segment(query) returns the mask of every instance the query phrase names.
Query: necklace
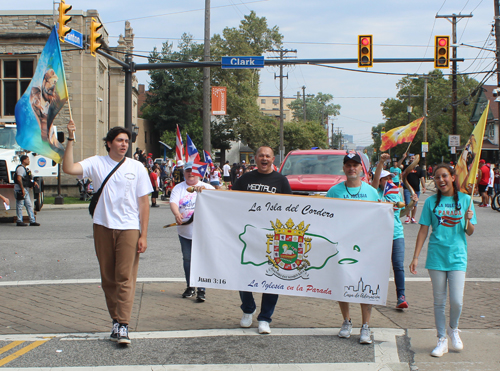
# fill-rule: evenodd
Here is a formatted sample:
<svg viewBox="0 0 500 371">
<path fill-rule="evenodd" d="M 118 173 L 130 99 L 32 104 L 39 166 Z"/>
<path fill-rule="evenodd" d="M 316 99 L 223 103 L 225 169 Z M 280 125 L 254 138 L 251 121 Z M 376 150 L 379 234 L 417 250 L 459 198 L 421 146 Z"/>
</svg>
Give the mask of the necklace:
<svg viewBox="0 0 500 371">
<path fill-rule="evenodd" d="M 347 185 L 344 183 L 347 193 L 353 198 L 358 196 L 361 190 L 362 186 L 362 184 L 359 188 L 358 192 L 355 194 L 351 194 L 348 189 Z"/>
</svg>

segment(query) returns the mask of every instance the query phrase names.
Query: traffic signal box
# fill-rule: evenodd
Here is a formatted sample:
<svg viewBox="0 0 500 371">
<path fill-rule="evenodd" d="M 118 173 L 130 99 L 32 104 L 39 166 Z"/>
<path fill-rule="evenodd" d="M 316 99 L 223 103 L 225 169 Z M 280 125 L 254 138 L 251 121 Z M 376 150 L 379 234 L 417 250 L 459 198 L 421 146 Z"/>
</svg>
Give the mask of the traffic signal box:
<svg viewBox="0 0 500 371">
<path fill-rule="evenodd" d="M 449 68 L 450 64 L 450 36 L 435 36 L 435 47 L 434 64 L 434 68 Z"/>
<path fill-rule="evenodd" d="M 59 19 L 58 17 L 59 25 L 58 32 L 60 41 L 64 41 L 64 37 L 71 31 L 70 27 L 66 26 L 67 23 L 71 21 L 72 17 L 68 15 L 65 14 L 68 12 L 72 9 L 72 5 L 69 5 L 65 4 L 65 0 L 60 0 L 59 9 L 58 7 L 59 13 Z"/>
<path fill-rule="evenodd" d="M 91 22 L 90 31 L 90 51 L 91 55 L 95 57 L 96 56 L 96 52 L 102 45 L 100 41 L 102 37 L 102 35 L 97 31 L 102 28 L 102 24 L 98 22 L 97 22 L 95 18 L 92 18 Z"/>
<path fill-rule="evenodd" d="M 372 35 L 358 35 L 358 67 L 373 67 L 373 58 L 372 39 Z"/>
</svg>

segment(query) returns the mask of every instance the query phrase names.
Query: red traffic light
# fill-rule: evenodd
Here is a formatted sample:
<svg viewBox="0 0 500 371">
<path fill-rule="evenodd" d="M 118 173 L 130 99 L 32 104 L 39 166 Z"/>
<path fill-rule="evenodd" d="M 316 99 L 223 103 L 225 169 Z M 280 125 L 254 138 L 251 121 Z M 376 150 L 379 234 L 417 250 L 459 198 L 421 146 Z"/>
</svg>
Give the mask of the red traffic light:
<svg viewBox="0 0 500 371">
<path fill-rule="evenodd" d="M 439 42 L 439 46 L 446 46 L 447 44 L 447 39 L 445 38 L 440 38 L 438 44 Z"/>
<path fill-rule="evenodd" d="M 373 39 L 372 35 L 358 35 L 358 67 L 373 67 L 373 52 L 372 47 L 373 43 Z"/>
<path fill-rule="evenodd" d="M 369 38 L 365 38 L 367 37 L 363 38 L 362 37 L 361 44 L 365 46 L 370 44 L 370 42 Z"/>
</svg>

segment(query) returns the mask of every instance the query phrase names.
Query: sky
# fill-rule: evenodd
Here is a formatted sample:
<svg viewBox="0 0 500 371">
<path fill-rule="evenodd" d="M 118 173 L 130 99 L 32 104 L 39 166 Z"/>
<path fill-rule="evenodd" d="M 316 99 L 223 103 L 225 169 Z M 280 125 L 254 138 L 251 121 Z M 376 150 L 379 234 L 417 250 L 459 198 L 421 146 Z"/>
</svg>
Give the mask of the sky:
<svg viewBox="0 0 500 371">
<path fill-rule="evenodd" d="M 221 34 L 224 27 L 238 27 L 242 18 L 253 10 L 260 17 L 266 17 L 269 27 L 278 26 L 283 37 L 283 48 L 298 51 L 292 54 L 298 59 L 313 58 L 357 58 L 357 36 L 364 34 L 373 34 L 373 58 L 432 58 L 434 51 L 434 35 L 452 35 L 452 23 L 435 15 L 472 14 L 473 18 L 463 18 L 457 24 L 457 44 L 468 44 L 457 47 L 457 56 L 466 60 L 458 64 L 458 71 L 472 73 L 495 69 L 493 52 L 481 50 L 477 48 L 495 49 L 492 29 L 494 14 L 493 0 L 428 0 L 412 1 L 390 0 L 369 1 L 311 0 L 211 0 L 210 34 Z M 371 128 L 384 121 L 380 104 L 388 98 L 395 98 L 397 93 L 396 83 L 407 74 L 425 74 L 433 69 L 433 63 L 375 63 L 371 69 L 359 69 L 356 64 L 331 65 L 335 68 L 306 65 L 286 67 L 283 74 L 289 76 L 284 81 L 284 96 L 293 97 L 306 86 L 306 94 L 328 93 L 334 96 L 333 103 L 341 105 L 340 114 L 331 120 L 335 129 L 354 136 L 354 142 L 359 145 L 371 145 Z M 162 42 L 169 41 L 175 46 L 183 33 L 190 33 L 196 41 L 202 42 L 204 35 L 204 14 L 205 0 L 148 0 L 143 2 L 130 0 L 66 0 L 76 10 L 96 9 L 109 35 L 110 46 L 116 46 L 119 34 L 124 34 L 125 21 L 129 19 L 134 32 L 135 53 L 146 56 L 155 46 L 161 48 Z M 273 77 L 279 74 L 279 67 L 264 67 L 260 73 L 260 95 L 279 96 L 279 80 Z M 24 0 L 19 2 L 4 2 L 2 10 L 52 10 L 53 0 Z M 138 75 L 139 83 L 148 84 L 148 74 L 141 71 Z M 134 57 L 135 63 L 147 63 L 147 59 Z M 485 74 L 472 74 L 471 77 L 481 80 Z M 496 78 L 488 80 L 486 84 L 496 84 Z M 266 53 L 265 58 L 276 56 L 272 53 Z"/>
</svg>

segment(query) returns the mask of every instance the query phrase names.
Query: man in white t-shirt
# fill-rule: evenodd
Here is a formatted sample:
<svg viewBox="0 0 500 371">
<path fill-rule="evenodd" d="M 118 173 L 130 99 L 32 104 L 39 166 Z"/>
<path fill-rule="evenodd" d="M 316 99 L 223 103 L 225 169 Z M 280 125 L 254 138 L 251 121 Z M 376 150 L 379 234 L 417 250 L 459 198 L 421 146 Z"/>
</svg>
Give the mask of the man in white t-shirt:
<svg viewBox="0 0 500 371">
<path fill-rule="evenodd" d="M 229 161 L 226 161 L 225 165 L 223 167 L 223 179 L 225 183 L 230 183 L 231 178 L 230 174 L 231 168 L 229 164 Z"/>
<path fill-rule="evenodd" d="M 170 208 L 176 219 L 177 227 L 183 258 L 183 266 L 187 283 L 187 287 L 182 296 L 184 298 L 193 297 L 195 293 L 195 288 L 190 286 L 190 269 L 193 227 L 192 218 L 195 210 L 195 206 L 197 195 L 203 188 L 210 189 L 216 189 L 209 184 L 200 181 L 200 178 L 192 172 L 193 162 L 191 161 L 184 164 L 184 176 L 185 180 L 174 187 L 171 193 L 170 200 Z M 205 288 L 198 287 L 197 294 L 197 301 L 201 302 L 205 302 Z M 195 192 L 188 192 L 188 187 L 193 187 Z"/>
<path fill-rule="evenodd" d="M 108 311 L 113 321 L 110 340 L 123 344 L 130 344 L 128 330 L 134 298 L 139 259 L 139 255 L 147 250 L 147 234 L 149 218 L 149 194 L 153 191 L 147 171 L 141 163 L 126 157 L 124 162 L 108 180 L 103 189 L 93 215 L 93 228 L 95 248 L 100 267 L 102 287 L 105 294 Z M 122 127 L 111 128 L 104 139 L 108 156 L 94 156 L 75 163 L 73 159 L 73 149 L 75 125 L 72 119 L 67 126 L 69 135 L 63 161 L 63 171 L 68 174 L 92 178 L 95 189 L 99 189 L 108 175 L 126 155 L 131 137 L 130 131 Z"/>
</svg>

